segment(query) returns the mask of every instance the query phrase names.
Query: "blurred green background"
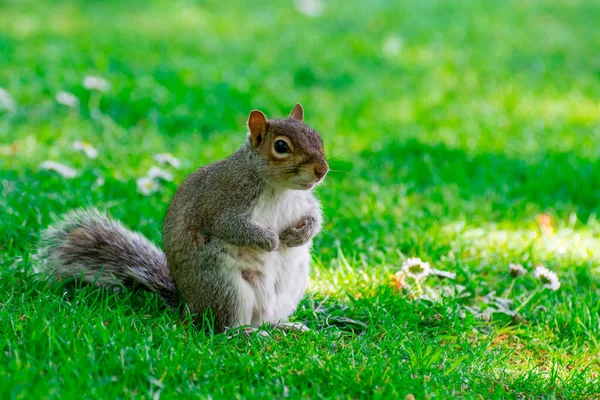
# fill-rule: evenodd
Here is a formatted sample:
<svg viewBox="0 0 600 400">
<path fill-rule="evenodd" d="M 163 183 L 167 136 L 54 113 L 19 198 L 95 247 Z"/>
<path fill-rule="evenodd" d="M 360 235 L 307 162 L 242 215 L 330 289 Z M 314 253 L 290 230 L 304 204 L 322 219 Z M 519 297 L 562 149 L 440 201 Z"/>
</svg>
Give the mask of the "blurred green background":
<svg viewBox="0 0 600 400">
<path fill-rule="evenodd" d="M 329 157 L 337 159 L 329 184 L 343 187 L 344 196 L 332 189 L 324 194 L 332 225 L 342 217 L 356 219 L 366 246 L 386 241 L 377 232 L 387 233 L 412 221 L 404 221 L 406 199 L 425 199 L 416 206 L 446 221 L 523 222 L 539 211 L 553 211 L 564 219 L 574 212 L 584 221 L 596 212 L 600 196 L 598 171 L 600 38 L 597 25 L 598 7 L 593 1 L 474 1 L 399 3 L 387 1 L 359 2 L 316 2 L 321 13 L 312 17 L 299 11 L 293 2 L 267 2 L 257 6 L 252 2 L 45 2 L 5 2 L 0 17 L 2 63 L 0 81 L 16 102 L 16 112 L 2 114 L 3 168 L 14 173 L 35 169 L 44 160 L 69 160 L 68 164 L 87 171 L 94 167 L 108 177 L 126 182 L 144 173 L 153 161 L 147 155 L 167 151 L 187 161 L 184 173 L 230 153 L 242 142 L 248 111 L 258 107 L 270 116 L 285 116 L 297 101 L 305 106 L 308 122 L 323 134 Z M 93 164 L 73 156 L 71 142 L 86 139 L 102 154 Z M 107 78 L 112 88 L 105 94 L 90 92 L 81 85 L 85 75 Z M 80 99 L 81 107 L 74 112 L 54 101 L 58 91 L 72 92 Z M 17 145 L 15 154 L 6 146 Z"/>
<path fill-rule="evenodd" d="M 297 101 L 304 105 L 306 122 L 322 134 L 332 169 L 319 193 L 327 217 L 323 233 L 316 240 L 310 296 L 330 296 L 344 303 L 348 293 L 370 299 L 350 317 L 369 319 L 384 314 L 390 319 L 370 326 L 365 346 L 378 345 L 403 360 L 410 348 L 437 347 L 442 335 L 460 336 L 481 325 L 475 320 L 439 330 L 417 342 L 385 342 L 382 331 L 397 339 L 424 332 L 420 317 L 405 326 L 400 322 L 417 312 L 410 302 L 399 304 L 395 294 L 378 293 L 407 256 L 419 256 L 437 267 L 457 273 L 457 282 L 477 294 L 507 289 L 507 263 L 544 264 L 558 272 L 564 287 L 540 301 L 552 313 L 530 315 L 530 325 L 516 327 L 527 350 L 511 348 L 516 358 L 487 360 L 490 370 L 474 372 L 486 353 L 463 356 L 461 350 L 449 350 L 447 363 L 458 362 L 453 374 L 438 374 L 430 388 L 421 384 L 425 372 L 391 363 L 395 379 L 383 373 L 390 357 L 371 354 L 361 361 L 342 354 L 336 362 L 366 368 L 382 367 L 372 371 L 370 384 L 356 382 L 354 372 L 342 368 L 335 378 L 315 372 L 312 396 L 342 395 L 327 385 L 348 389 L 351 397 L 415 393 L 430 396 L 452 393 L 468 397 L 461 379 L 470 378 L 475 392 L 485 397 L 492 381 L 505 382 L 504 396 L 532 393 L 574 396 L 589 388 L 598 368 L 600 228 L 600 2 L 593 0 L 317 1 L 0 1 L 0 118 L 0 254 L 2 286 L 9 288 L 0 297 L 3 319 L 24 324 L 20 333 L 6 327 L 4 345 L 40 360 L 52 353 L 41 327 L 53 327 L 45 310 L 32 304 L 53 292 L 34 284 L 29 272 L 32 248 L 51 218 L 77 206 L 93 205 L 105 210 L 159 243 L 162 218 L 175 187 L 193 169 L 231 154 L 245 139 L 245 122 L 251 109 L 260 109 L 269 117 L 285 117 Z M 152 156 L 169 151 L 183 162 L 172 183 L 164 183 L 156 194 L 145 196 L 136 191 L 136 181 L 156 163 Z M 39 375 L 35 367 L 19 376 L 13 354 L 8 351 L 0 377 L 9 378 L 11 394 L 18 398 L 17 383 Z M 78 177 L 69 180 L 38 168 L 47 159 L 75 168 Z M 94 160 L 72 149 L 75 141 L 89 142 L 100 154 Z M 552 368 L 583 367 L 582 375 L 548 375 L 537 367 Z M 111 86 L 104 92 L 83 87 L 87 76 L 104 78 Z M 255 383 L 249 397 L 277 394 L 272 383 Z M 80 105 L 71 108 L 56 101 L 57 94 L 63 90 L 76 96 Z M 140 343 L 153 327 L 147 326 L 126 340 Z M 290 380 L 292 396 L 308 382 L 299 377 Z M 505 326 L 492 324 L 474 336 L 481 339 Z M 226 351 L 212 348 L 199 335 L 197 352 Z M 218 393 L 216 381 L 206 378 L 206 393 Z M 60 325 L 50 337 L 70 334 L 70 327 Z M 534 285 L 526 280 L 514 286 L 524 293 Z M 360 354 L 363 348 L 353 339 L 347 350 Z M 294 358 L 292 352 L 278 362 L 285 369 Z M 26 309 L 31 311 L 28 324 L 17 321 Z M 95 388 L 99 378 L 92 374 L 87 385 Z M 49 383 L 40 391 L 61 387 L 61 383 Z M 63 307 L 58 293 L 49 302 Z M 242 390 L 233 384 L 222 395 Z M 99 316 L 111 313 L 100 303 Z M 193 362 L 180 354 L 180 365 Z M 163 333 L 176 342 L 178 333 Z M 21 298 L 25 289 L 33 298 Z"/>
</svg>

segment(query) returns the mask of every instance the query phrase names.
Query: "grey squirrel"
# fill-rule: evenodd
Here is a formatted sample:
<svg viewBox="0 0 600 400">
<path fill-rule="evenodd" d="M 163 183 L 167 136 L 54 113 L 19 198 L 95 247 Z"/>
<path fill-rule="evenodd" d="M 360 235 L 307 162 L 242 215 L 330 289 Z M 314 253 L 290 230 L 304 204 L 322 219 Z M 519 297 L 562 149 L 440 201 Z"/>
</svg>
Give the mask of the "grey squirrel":
<svg viewBox="0 0 600 400">
<path fill-rule="evenodd" d="M 116 285 L 137 286 L 159 293 L 170 306 L 177 307 L 182 301 L 199 322 L 208 311 L 212 314 L 216 333 L 240 326 L 256 327 L 265 323 L 277 326 L 304 329 L 303 325 L 292 325 L 284 323 L 295 310 L 307 287 L 311 241 L 320 230 L 322 219 L 321 207 L 311 190 L 325 178 L 328 169 L 321 137 L 316 131 L 303 123 L 304 113 L 302 106 L 297 104 L 287 119 L 267 119 L 261 111 L 253 110 L 248 119 L 249 135 L 244 145 L 228 158 L 198 169 L 187 177 L 177 190 L 168 208 L 164 222 L 163 233 L 164 253 L 143 236 L 127 229 L 117 221 L 94 209 L 78 209 L 68 213 L 42 233 L 39 255 L 40 270 L 60 279 L 69 277 L 104 286 Z"/>
</svg>

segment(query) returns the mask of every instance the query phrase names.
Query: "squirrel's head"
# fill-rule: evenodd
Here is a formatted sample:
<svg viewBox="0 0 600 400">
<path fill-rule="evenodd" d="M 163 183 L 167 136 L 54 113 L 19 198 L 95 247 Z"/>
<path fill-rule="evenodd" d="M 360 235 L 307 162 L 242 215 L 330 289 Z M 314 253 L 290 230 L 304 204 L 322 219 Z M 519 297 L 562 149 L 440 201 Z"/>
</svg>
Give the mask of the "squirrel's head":
<svg viewBox="0 0 600 400">
<path fill-rule="evenodd" d="M 248 121 L 248 126 L 250 131 L 249 140 L 251 148 L 259 155 L 266 165 L 268 183 L 281 187 L 299 190 L 307 190 L 312 188 L 323 180 L 328 170 L 328 165 L 324 154 L 322 138 L 316 131 L 303 123 L 304 110 L 300 104 L 296 105 L 287 119 L 267 119 L 261 111 L 255 110 L 251 112 Z"/>
</svg>

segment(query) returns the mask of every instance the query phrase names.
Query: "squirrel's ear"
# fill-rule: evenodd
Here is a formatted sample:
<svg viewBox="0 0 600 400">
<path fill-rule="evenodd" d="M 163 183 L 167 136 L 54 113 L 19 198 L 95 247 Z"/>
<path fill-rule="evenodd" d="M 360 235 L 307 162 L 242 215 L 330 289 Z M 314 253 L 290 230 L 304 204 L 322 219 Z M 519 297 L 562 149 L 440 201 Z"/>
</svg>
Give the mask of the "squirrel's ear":
<svg viewBox="0 0 600 400">
<path fill-rule="evenodd" d="M 264 138 L 265 133 L 266 134 L 268 122 L 265 116 L 262 112 L 257 110 L 253 110 L 250 114 L 248 121 L 248 125 L 251 135 L 251 143 L 253 147 L 255 147 L 261 144 Z"/>
<path fill-rule="evenodd" d="M 297 103 L 294 107 L 290 114 L 290 118 L 298 120 L 303 122 L 304 114 L 303 108 L 301 104 Z"/>
</svg>

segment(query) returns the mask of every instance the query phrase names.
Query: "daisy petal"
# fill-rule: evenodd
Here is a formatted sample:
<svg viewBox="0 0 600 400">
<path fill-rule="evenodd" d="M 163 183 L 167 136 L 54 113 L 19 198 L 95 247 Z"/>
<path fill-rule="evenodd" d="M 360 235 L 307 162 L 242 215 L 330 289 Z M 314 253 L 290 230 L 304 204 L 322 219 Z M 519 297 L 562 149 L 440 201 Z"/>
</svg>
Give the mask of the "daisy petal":
<svg viewBox="0 0 600 400">
<path fill-rule="evenodd" d="M 153 180 L 160 179 L 167 181 L 173 181 L 173 175 L 166 171 L 158 167 L 154 166 L 148 171 L 147 177 Z"/>
<path fill-rule="evenodd" d="M 93 159 L 97 158 L 98 154 L 98 152 L 90 143 L 86 142 L 77 141 L 73 143 L 73 148 L 86 154 L 86 156 L 92 159 Z"/>
<path fill-rule="evenodd" d="M 163 165 L 168 164 L 177 169 L 181 167 L 181 161 L 169 153 L 160 153 L 162 154 L 157 154 L 152 157 L 160 164 Z"/>
</svg>

